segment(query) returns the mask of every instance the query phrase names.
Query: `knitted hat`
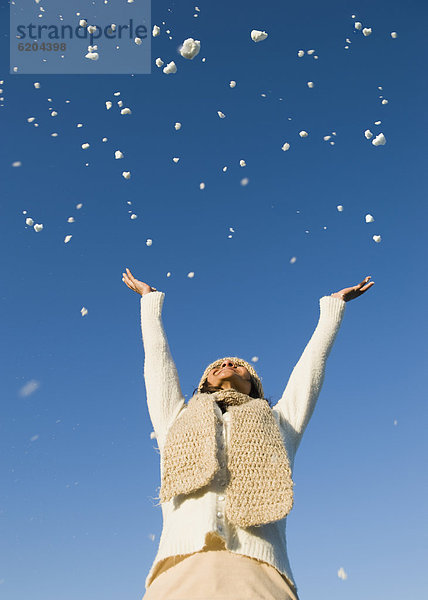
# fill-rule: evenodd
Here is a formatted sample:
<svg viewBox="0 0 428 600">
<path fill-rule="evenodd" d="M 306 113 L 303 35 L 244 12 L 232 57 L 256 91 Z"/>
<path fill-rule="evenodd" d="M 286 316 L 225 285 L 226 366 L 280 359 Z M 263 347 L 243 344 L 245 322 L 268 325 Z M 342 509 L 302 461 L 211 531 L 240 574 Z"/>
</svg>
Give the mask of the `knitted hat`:
<svg viewBox="0 0 428 600">
<path fill-rule="evenodd" d="M 259 398 L 264 398 L 264 393 L 261 381 L 259 377 L 251 364 L 240 358 L 236 357 L 225 357 L 215 361 L 209 365 L 205 370 L 199 383 L 198 388 L 199 393 L 203 385 L 206 380 L 211 369 L 215 368 L 221 365 L 225 360 L 229 360 L 236 365 L 243 366 L 247 369 L 251 376 L 254 382 L 257 392 Z"/>
</svg>

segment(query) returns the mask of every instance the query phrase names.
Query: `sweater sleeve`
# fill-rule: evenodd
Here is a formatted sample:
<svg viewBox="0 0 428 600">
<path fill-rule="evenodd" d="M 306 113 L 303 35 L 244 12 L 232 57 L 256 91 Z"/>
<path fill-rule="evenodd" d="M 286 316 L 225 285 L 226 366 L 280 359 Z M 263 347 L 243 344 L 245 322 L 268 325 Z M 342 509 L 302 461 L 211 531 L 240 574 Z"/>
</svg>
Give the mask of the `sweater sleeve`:
<svg viewBox="0 0 428 600">
<path fill-rule="evenodd" d="M 288 431 L 292 431 L 295 437 L 295 451 L 299 446 L 302 436 L 311 417 L 323 383 L 327 359 L 344 316 L 346 302 L 340 298 L 329 296 L 325 296 L 320 299 L 320 316 L 316 329 L 293 370 L 282 396 L 274 407 L 280 414 L 286 425 Z"/>
<path fill-rule="evenodd" d="M 163 325 L 161 315 L 165 294 L 157 291 L 141 296 L 141 326 L 145 357 L 144 364 L 144 375 L 149 415 L 154 429 L 158 444 L 161 445 L 168 429 L 185 402 L 180 385 L 176 367 L 170 351 Z"/>
</svg>

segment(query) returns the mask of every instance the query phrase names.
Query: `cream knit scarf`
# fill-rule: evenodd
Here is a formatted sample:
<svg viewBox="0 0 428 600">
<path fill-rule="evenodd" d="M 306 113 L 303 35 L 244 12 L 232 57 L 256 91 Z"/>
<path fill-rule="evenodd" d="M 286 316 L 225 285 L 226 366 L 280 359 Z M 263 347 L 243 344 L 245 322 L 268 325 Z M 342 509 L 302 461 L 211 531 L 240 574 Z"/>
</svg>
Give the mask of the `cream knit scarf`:
<svg viewBox="0 0 428 600">
<path fill-rule="evenodd" d="M 216 429 L 221 422 L 214 410 L 214 402 L 223 401 L 231 415 L 230 422 L 230 439 L 227 468 L 228 484 L 225 493 L 226 498 L 225 515 L 231 523 L 242 528 L 270 523 L 285 517 L 291 510 L 293 503 L 293 484 L 288 457 L 278 425 L 266 400 L 262 398 L 255 399 L 235 390 L 221 390 L 213 393 L 196 393 L 189 401 L 186 409 L 169 429 L 164 448 L 160 502 L 166 502 L 178 494 L 189 494 L 209 484 L 220 468 L 217 456 Z"/>
</svg>

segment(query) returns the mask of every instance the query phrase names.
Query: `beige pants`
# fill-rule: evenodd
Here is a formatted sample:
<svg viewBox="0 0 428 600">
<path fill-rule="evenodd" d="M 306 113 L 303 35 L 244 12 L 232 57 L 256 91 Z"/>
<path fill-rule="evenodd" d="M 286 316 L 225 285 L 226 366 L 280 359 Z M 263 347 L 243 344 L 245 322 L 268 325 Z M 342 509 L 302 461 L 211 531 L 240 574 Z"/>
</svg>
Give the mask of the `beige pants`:
<svg viewBox="0 0 428 600">
<path fill-rule="evenodd" d="M 170 566 L 158 574 L 146 591 L 143 600 L 299 600 L 296 593 L 281 574 L 272 566 L 253 558 L 236 554 L 227 550 L 209 550 L 195 553 L 186 557 L 175 564 L 169 561 Z"/>
</svg>

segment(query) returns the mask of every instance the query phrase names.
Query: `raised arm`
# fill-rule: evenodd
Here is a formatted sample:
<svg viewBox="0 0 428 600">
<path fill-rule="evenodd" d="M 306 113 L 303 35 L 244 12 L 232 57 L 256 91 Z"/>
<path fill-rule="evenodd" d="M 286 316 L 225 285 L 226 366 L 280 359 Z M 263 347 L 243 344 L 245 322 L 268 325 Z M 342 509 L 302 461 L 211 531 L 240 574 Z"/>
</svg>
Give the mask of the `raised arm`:
<svg viewBox="0 0 428 600">
<path fill-rule="evenodd" d="M 329 296 L 325 296 L 320 299 L 320 317 L 315 330 L 300 359 L 294 368 L 281 398 L 273 408 L 279 411 L 284 422 L 290 433 L 295 438 L 294 443 L 295 450 L 297 450 L 306 427 L 312 415 L 324 380 L 326 362 L 332 347 L 344 315 L 346 302 L 360 295 L 372 286 L 374 282 L 367 283 L 370 277 L 366 277 L 359 285 L 344 289 Z"/>
<path fill-rule="evenodd" d="M 145 355 L 144 368 L 144 374 L 149 414 L 157 439 L 159 447 L 163 446 L 164 439 L 168 429 L 174 419 L 185 403 L 180 385 L 176 367 L 170 351 L 163 325 L 161 315 L 165 294 L 133 278 L 128 269 L 123 280 L 132 289 L 141 294 L 141 328 Z M 142 284 L 145 288 L 137 284 Z"/>
</svg>

